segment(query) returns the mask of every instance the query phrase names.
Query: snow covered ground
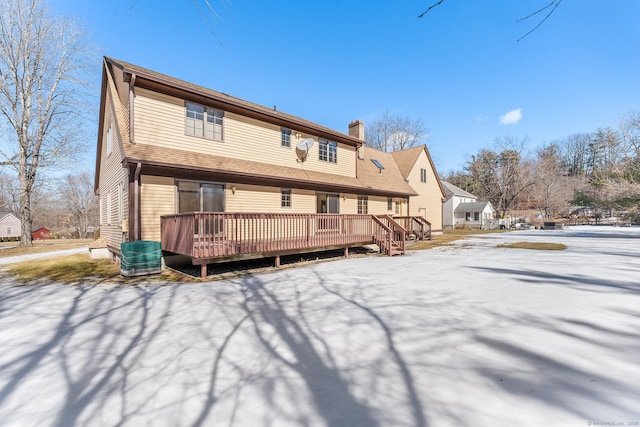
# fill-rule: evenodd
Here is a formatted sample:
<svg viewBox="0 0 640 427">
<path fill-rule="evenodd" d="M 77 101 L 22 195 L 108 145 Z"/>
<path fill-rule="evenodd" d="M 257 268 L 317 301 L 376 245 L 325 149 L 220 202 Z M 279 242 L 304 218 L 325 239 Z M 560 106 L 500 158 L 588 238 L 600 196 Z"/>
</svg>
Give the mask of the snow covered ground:
<svg viewBox="0 0 640 427">
<path fill-rule="evenodd" d="M 473 238 L 449 247 L 408 253 L 400 257 L 352 258 L 219 282 L 191 284 L 151 284 L 140 286 L 117 286 L 107 283 L 75 286 L 51 285 L 20 287 L 3 277 L 0 287 L 0 426 L 461 426 L 538 426 L 637 425 L 640 421 L 640 228 L 577 227 L 565 230 L 531 230 Z M 569 248 L 561 252 L 495 248 L 496 244 L 515 241 L 563 242 Z"/>
</svg>

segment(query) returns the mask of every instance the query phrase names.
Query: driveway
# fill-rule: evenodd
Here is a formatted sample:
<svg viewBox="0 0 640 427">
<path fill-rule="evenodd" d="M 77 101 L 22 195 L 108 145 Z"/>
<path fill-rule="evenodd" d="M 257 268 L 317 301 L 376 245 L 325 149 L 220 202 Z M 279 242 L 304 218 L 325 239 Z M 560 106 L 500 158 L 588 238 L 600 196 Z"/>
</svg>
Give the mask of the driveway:
<svg viewBox="0 0 640 427">
<path fill-rule="evenodd" d="M 64 256 L 82 253 L 88 253 L 89 251 L 87 247 L 82 247 L 78 248 L 75 248 L 63 250 L 56 250 L 48 252 L 37 253 L 5 257 L 0 257 L 0 265 L 4 265 L 9 264 L 16 263 L 33 260 L 51 258 L 60 256 Z"/>
<path fill-rule="evenodd" d="M 133 286 L 98 284 L 18 286 L 5 276 L 0 287 L 0 426 L 94 426 L 578 426 L 640 422 L 640 230 L 636 228 L 578 227 L 567 230 L 530 230 L 473 238 L 449 247 L 408 253 L 404 256 L 353 258 L 225 281 L 190 284 L 152 283 Z M 569 249 L 560 252 L 495 248 L 500 242 L 537 241 L 565 243 Z"/>
</svg>

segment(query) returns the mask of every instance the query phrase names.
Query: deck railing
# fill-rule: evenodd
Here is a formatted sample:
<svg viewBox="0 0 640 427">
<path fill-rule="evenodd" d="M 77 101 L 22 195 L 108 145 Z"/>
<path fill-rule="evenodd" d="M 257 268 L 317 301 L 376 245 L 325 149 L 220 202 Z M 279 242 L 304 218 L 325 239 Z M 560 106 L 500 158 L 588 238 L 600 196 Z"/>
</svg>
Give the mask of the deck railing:
<svg viewBox="0 0 640 427">
<path fill-rule="evenodd" d="M 381 249 L 381 252 L 385 252 L 389 255 L 393 255 L 395 253 L 404 253 L 405 249 L 405 243 L 407 236 L 406 229 L 399 224 L 389 215 L 373 216 L 374 221 L 380 225 L 384 225 L 383 229 L 385 233 L 385 240 L 382 247 L 379 242 L 376 242 Z"/>
<path fill-rule="evenodd" d="M 245 254 L 272 253 L 327 247 L 346 247 L 352 245 L 374 243 L 374 236 L 383 232 L 374 226 L 373 215 L 339 214 L 289 214 L 267 213 L 192 212 L 165 216 L 161 217 L 161 238 L 163 250 L 188 256 L 195 260 L 205 260 Z"/>
</svg>

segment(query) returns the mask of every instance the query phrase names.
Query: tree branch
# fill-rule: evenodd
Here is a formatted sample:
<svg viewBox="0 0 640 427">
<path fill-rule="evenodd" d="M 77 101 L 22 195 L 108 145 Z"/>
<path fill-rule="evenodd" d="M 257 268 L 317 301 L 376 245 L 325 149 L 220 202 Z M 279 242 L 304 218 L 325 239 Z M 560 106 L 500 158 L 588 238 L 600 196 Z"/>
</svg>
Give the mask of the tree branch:
<svg viewBox="0 0 640 427">
<path fill-rule="evenodd" d="M 434 8 L 442 4 L 445 0 L 439 0 L 439 1 L 435 3 L 428 7 L 429 8 L 417 17 L 420 18 L 421 18 L 428 13 Z"/>
<path fill-rule="evenodd" d="M 532 33 L 544 23 L 555 11 L 562 1 L 563 0 L 554 0 L 546 6 L 535 12 L 526 17 L 522 18 L 515 22 L 520 22 L 530 17 L 535 15 L 552 6 L 554 6 L 549 13 L 545 16 L 543 20 L 539 22 L 536 26 L 516 41 L 518 42 L 522 40 Z"/>
</svg>

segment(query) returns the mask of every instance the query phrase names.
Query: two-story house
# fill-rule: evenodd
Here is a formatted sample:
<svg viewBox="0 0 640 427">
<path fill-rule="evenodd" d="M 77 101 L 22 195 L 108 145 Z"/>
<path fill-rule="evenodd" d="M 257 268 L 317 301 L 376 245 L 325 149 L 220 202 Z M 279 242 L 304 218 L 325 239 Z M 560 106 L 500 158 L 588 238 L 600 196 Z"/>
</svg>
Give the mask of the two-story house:
<svg viewBox="0 0 640 427">
<path fill-rule="evenodd" d="M 164 252 L 188 255 L 199 265 L 238 257 L 276 255 L 322 247 L 347 247 L 385 238 L 377 242 L 391 255 L 401 232 L 439 232 L 442 228 L 441 205 L 444 193 L 426 146 L 413 149 L 409 155 L 384 153 L 364 147 L 364 124 L 357 120 L 349 124 L 348 135 L 306 120 L 164 75 L 123 61 L 104 58 L 97 150 L 95 189 L 100 199 L 100 232 L 111 252 L 118 255 L 120 242 L 143 240 L 161 241 Z"/>
<path fill-rule="evenodd" d="M 478 201 L 476 196 L 446 181 L 441 181 L 445 191 L 446 199 L 443 205 L 443 226 L 446 228 L 454 228 L 462 226 L 476 228 L 485 228 L 489 226 L 494 216 L 494 211 L 490 202 L 486 201 Z"/>
</svg>

